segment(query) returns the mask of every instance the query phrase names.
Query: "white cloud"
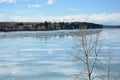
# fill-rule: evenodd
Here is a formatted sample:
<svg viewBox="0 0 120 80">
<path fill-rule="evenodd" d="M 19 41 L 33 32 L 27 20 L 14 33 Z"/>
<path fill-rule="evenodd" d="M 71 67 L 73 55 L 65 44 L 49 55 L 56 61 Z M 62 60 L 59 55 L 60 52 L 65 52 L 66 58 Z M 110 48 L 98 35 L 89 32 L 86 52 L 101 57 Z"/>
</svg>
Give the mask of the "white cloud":
<svg viewBox="0 0 120 80">
<path fill-rule="evenodd" d="M 47 3 L 47 4 L 51 4 L 50 5 L 55 3 L 55 0 L 48 0 Z"/>
<path fill-rule="evenodd" d="M 32 4 L 34 5 L 29 4 L 28 7 L 31 8 L 38 8 L 42 6 L 39 4 Z"/>
<path fill-rule="evenodd" d="M 0 0 L 0 3 L 15 3 L 17 1 L 15 0 Z"/>
<path fill-rule="evenodd" d="M 120 22 L 120 13 L 109 14 L 103 13 L 101 14 L 94 14 L 88 17 L 90 21 L 104 22 L 110 22 L 108 21 L 116 22 Z"/>
<path fill-rule="evenodd" d="M 34 17 L 26 16 L 14 16 L 14 17 L 6 15 L 7 14 L 0 14 L 0 21 L 9 21 L 24 22 L 41 22 L 46 21 L 57 22 L 61 21 L 61 22 L 65 21 L 63 22 L 73 22 L 77 21 L 82 22 L 88 22 L 99 23 L 103 24 L 107 23 L 112 24 L 119 24 L 120 26 L 120 13 L 106 14 L 108 13 L 102 13 L 100 14 L 94 14 L 90 15 L 86 14 L 73 15 L 63 16 L 41 16 L 37 17 L 39 16 Z"/>
<path fill-rule="evenodd" d="M 8 22 L 13 20 L 6 14 L 0 14 L 0 22 L 7 22 L 8 20 Z"/>
</svg>

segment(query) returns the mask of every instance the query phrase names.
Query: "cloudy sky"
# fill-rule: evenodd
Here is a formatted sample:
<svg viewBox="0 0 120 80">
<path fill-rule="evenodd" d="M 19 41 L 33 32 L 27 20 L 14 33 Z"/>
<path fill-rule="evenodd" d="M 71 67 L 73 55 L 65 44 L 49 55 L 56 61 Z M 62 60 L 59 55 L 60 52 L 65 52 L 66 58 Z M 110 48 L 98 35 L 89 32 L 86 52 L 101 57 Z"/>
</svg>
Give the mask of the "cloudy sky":
<svg viewBox="0 0 120 80">
<path fill-rule="evenodd" d="M 120 24 L 120 0 L 0 0 L 0 22 L 8 21 L 11 22 L 40 22 L 47 21 L 56 22 L 60 21 L 71 22 L 77 21 L 84 22 L 91 22 L 105 24 L 112 24 L 116 25 Z"/>
</svg>

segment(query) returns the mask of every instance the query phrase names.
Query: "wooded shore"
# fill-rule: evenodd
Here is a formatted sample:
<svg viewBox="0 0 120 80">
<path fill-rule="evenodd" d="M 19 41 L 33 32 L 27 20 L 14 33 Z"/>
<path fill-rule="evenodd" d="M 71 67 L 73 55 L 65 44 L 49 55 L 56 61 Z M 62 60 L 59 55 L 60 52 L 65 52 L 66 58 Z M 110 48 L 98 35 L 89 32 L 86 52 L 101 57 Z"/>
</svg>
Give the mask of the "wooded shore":
<svg viewBox="0 0 120 80">
<path fill-rule="evenodd" d="M 99 24 L 90 23 L 84 22 L 50 22 L 44 21 L 46 22 L 0 22 L 0 31 L 8 32 L 9 31 L 38 31 L 53 30 L 61 30 L 76 29 L 94 29 L 103 28 L 103 26 Z"/>
</svg>

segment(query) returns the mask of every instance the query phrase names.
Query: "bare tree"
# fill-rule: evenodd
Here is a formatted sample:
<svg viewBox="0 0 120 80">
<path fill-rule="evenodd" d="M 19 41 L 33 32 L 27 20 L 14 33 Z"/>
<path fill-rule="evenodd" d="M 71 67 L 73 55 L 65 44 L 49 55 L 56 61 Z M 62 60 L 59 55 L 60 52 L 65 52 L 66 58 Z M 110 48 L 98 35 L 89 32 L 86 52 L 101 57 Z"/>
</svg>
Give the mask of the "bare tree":
<svg viewBox="0 0 120 80">
<path fill-rule="evenodd" d="M 81 69 L 83 70 L 80 70 L 78 74 L 76 75 L 75 80 L 93 80 L 95 77 L 95 75 L 93 75 L 94 70 L 99 67 L 97 63 L 98 59 L 98 56 L 100 52 L 100 48 L 99 39 L 100 41 L 99 36 L 100 34 L 96 32 L 96 34 L 90 35 L 89 34 L 85 29 L 83 29 L 80 31 L 80 35 L 73 38 L 77 41 L 78 41 L 78 42 L 75 47 L 76 50 L 77 48 L 77 52 L 73 54 L 74 58 L 77 62 L 79 62 L 83 64 L 82 66 L 85 66 Z M 80 76 L 83 75 L 85 76 Z"/>
<path fill-rule="evenodd" d="M 111 66 L 112 60 L 112 56 L 111 56 L 113 53 L 114 52 L 112 46 L 109 50 L 109 54 L 105 56 L 106 58 L 105 59 L 107 66 L 107 80 L 110 80 L 111 74 Z"/>
</svg>

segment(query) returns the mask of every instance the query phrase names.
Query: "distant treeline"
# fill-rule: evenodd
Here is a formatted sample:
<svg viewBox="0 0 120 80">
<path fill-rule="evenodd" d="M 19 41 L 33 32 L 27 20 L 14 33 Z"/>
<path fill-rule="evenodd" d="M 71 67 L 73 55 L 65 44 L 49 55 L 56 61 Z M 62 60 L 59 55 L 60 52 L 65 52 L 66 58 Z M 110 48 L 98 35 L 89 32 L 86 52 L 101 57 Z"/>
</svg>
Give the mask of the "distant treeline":
<svg viewBox="0 0 120 80">
<path fill-rule="evenodd" d="M 0 31 L 38 31 L 53 30 L 60 30 L 75 29 L 90 29 L 103 28 L 102 25 L 98 24 L 83 22 L 53 22 L 55 23 L 44 21 L 46 22 L 0 22 Z"/>
<path fill-rule="evenodd" d="M 120 28 L 120 25 L 104 25 L 103 28 Z"/>
</svg>

